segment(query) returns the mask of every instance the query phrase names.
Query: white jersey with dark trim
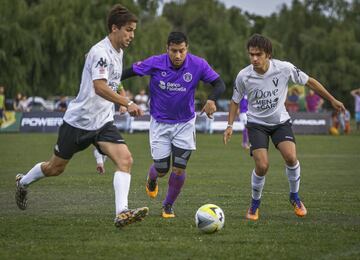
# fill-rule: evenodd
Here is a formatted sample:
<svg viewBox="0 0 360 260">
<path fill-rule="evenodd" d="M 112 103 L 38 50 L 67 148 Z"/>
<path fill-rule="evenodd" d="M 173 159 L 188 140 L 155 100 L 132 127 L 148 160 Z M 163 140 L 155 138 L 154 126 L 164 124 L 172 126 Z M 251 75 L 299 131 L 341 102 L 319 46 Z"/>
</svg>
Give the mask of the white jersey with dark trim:
<svg viewBox="0 0 360 260">
<path fill-rule="evenodd" d="M 270 59 L 269 67 L 266 73 L 262 75 L 257 73 L 253 68 L 253 65 L 249 65 L 238 73 L 235 83 L 232 99 L 235 103 L 239 103 L 243 96 L 246 94 L 248 95 L 248 122 L 271 126 L 286 122 L 290 117 L 285 107 L 285 102 L 287 97 L 288 85 L 289 81 L 298 84 L 305 85 L 310 77 L 292 64 L 288 62 L 272 59 Z"/>
<path fill-rule="evenodd" d="M 107 81 L 107 85 L 115 92 L 116 92 L 120 83 L 123 65 L 123 50 L 118 51 L 114 49 L 108 37 L 106 37 L 91 48 L 86 57 L 86 59 L 82 74 L 82 79 L 79 92 L 76 98 L 71 101 L 64 116 L 64 121 L 77 128 L 88 130 L 95 130 L 99 129 L 108 122 L 113 120 L 114 114 L 113 103 L 103 98 L 95 93 L 93 81 L 99 79 L 104 79 Z"/>
</svg>

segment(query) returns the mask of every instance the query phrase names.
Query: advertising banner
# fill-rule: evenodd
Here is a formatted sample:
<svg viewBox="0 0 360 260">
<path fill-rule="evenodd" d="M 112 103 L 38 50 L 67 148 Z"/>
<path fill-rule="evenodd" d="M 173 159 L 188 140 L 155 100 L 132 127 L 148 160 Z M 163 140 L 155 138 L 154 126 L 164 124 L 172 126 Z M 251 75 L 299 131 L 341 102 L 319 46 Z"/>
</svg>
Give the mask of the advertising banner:
<svg viewBox="0 0 360 260">
<path fill-rule="evenodd" d="M 23 132 L 57 132 L 60 125 L 61 126 L 63 122 L 63 117 L 64 113 L 62 112 L 24 112 L 21 119 L 20 124 L 20 131 Z"/>
</svg>

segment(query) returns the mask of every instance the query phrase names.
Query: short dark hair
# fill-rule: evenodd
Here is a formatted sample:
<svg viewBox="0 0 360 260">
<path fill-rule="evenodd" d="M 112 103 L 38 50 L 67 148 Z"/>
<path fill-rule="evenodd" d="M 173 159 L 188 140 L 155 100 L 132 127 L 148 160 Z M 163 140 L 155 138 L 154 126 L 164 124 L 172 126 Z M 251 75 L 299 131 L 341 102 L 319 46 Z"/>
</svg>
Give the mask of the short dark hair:
<svg viewBox="0 0 360 260">
<path fill-rule="evenodd" d="M 247 43 L 247 49 L 248 51 L 250 47 L 260 48 L 259 49 L 264 51 L 267 54 L 271 56 L 272 54 L 272 45 L 271 40 L 259 34 L 253 34 L 250 38 Z"/>
<path fill-rule="evenodd" d="M 112 30 L 112 25 L 116 25 L 119 29 L 123 26 L 130 22 L 134 22 L 137 23 L 138 21 L 137 17 L 126 8 L 119 4 L 115 4 L 111 9 L 109 13 L 107 18 L 107 22 L 108 32 L 110 33 Z"/>
<path fill-rule="evenodd" d="M 180 44 L 184 42 L 188 45 L 188 40 L 185 34 L 181 32 L 171 32 L 168 37 L 167 44 L 168 46 L 172 43 L 176 44 Z"/>
</svg>

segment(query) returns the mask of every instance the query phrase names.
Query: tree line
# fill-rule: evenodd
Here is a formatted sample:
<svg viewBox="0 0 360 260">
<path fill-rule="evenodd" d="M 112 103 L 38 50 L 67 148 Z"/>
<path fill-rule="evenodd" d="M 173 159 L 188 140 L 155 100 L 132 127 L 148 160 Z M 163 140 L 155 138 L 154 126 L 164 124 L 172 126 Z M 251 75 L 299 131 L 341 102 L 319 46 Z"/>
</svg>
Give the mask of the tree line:
<svg viewBox="0 0 360 260">
<path fill-rule="evenodd" d="M 343 0 L 293 0 L 291 7 L 284 5 L 276 12 L 267 17 L 251 14 L 237 7 L 226 8 L 224 4 L 217 0 L 179 0 L 163 4 L 163 0 L 91 0 L 1 0 L 0 8 L 0 84 L 5 85 L 7 96 L 14 96 L 19 91 L 29 95 L 47 96 L 60 95 L 76 95 L 79 87 L 81 74 L 86 54 L 90 47 L 106 35 L 106 16 L 110 7 L 119 2 L 137 15 L 139 19 L 134 41 L 124 53 L 124 67 L 152 55 L 165 52 L 168 32 L 179 29 L 188 35 L 190 43 L 190 53 L 206 58 L 214 69 L 220 73 L 227 86 L 224 98 L 231 98 L 233 82 L 239 70 L 249 64 L 245 46 L 248 38 L 254 33 L 260 33 L 270 38 L 273 42 L 274 58 L 290 61 L 310 75 L 318 79 L 336 96 L 345 102 L 348 107 L 352 107 L 353 101 L 349 93 L 351 89 L 359 87 L 360 63 L 360 0 L 347 1 Z M 134 92 L 147 86 L 147 78 L 134 78 L 124 82 L 124 86 Z M 201 85 L 197 94 L 199 99 L 204 99 L 208 91 L 205 85 Z M 161 14 L 158 8 L 163 5 Z"/>
</svg>

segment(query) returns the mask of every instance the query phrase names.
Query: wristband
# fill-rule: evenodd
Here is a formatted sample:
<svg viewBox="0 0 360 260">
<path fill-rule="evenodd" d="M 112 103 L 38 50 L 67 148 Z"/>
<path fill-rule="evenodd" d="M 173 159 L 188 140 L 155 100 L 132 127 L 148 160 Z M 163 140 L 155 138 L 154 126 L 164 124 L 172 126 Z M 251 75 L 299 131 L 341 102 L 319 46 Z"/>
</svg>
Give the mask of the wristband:
<svg viewBox="0 0 360 260">
<path fill-rule="evenodd" d="M 228 123 L 227 128 L 233 128 L 233 125 L 229 124 Z"/>
<path fill-rule="evenodd" d="M 127 104 L 127 108 L 128 107 L 134 103 L 131 99 Z"/>
</svg>

